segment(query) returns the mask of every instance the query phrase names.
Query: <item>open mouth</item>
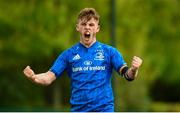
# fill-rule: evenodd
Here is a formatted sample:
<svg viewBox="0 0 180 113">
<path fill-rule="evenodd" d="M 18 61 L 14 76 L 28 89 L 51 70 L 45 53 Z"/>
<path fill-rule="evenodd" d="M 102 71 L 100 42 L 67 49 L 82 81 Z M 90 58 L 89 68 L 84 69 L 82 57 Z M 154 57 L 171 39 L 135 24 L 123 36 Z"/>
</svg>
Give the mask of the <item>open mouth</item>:
<svg viewBox="0 0 180 113">
<path fill-rule="evenodd" d="M 85 38 L 90 38 L 91 35 L 90 32 L 85 32 L 84 35 Z"/>
</svg>

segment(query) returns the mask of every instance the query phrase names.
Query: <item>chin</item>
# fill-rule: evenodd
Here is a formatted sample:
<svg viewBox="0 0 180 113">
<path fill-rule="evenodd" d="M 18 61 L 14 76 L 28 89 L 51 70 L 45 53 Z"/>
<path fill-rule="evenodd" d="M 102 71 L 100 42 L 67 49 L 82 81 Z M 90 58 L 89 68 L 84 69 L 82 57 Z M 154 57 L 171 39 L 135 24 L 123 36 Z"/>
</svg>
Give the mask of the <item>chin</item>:
<svg viewBox="0 0 180 113">
<path fill-rule="evenodd" d="M 86 45 L 90 45 L 92 43 L 88 42 L 83 43 Z"/>
<path fill-rule="evenodd" d="M 89 42 L 85 41 L 84 40 L 84 44 L 88 46 L 91 45 L 92 42 L 88 41 Z"/>
<path fill-rule="evenodd" d="M 93 43 L 93 39 L 92 38 L 86 39 L 88 38 L 82 38 L 82 41 L 84 45 L 89 46 Z"/>
</svg>

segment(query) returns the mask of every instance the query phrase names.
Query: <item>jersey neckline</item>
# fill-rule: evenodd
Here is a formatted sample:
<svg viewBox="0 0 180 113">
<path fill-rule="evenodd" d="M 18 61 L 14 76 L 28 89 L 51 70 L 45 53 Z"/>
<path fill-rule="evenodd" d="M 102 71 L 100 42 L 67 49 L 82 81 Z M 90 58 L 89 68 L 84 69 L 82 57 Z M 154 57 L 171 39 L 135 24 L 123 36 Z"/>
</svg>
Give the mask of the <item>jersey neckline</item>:
<svg viewBox="0 0 180 113">
<path fill-rule="evenodd" d="M 95 45 L 98 45 L 99 42 L 97 41 L 95 42 L 89 47 L 84 46 L 83 44 L 79 42 L 78 45 L 79 45 L 87 49 L 93 48 L 97 46 Z"/>
</svg>

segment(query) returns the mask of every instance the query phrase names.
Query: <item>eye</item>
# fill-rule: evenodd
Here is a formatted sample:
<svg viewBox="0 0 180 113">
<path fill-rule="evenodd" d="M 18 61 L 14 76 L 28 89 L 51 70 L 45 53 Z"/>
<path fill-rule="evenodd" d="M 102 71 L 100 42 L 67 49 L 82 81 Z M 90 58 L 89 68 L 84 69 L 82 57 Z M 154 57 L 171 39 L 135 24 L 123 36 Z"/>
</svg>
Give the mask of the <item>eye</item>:
<svg viewBox="0 0 180 113">
<path fill-rule="evenodd" d="M 94 26 L 94 23 L 90 23 L 89 26 Z"/>
<path fill-rule="evenodd" d="M 86 26 L 86 23 L 81 23 L 82 26 Z"/>
</svg>

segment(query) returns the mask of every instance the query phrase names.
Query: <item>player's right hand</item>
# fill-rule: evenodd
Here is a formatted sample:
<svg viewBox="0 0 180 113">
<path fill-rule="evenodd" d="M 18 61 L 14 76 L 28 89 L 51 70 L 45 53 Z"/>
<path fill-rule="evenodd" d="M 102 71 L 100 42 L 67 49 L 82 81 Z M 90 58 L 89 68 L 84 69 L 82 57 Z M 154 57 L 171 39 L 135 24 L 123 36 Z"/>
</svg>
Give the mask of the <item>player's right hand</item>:
<svg viewBox="0 0 180 113">
<path fill-rule="evenodd" d="M 27 77 L 31 79 L 32 79 L 33 74 L 34 76 L 34 71 L 29 67 L 31 66 L 27 66 L 23 71 L 23 72 L 25 75 Z"/>
</svg>

